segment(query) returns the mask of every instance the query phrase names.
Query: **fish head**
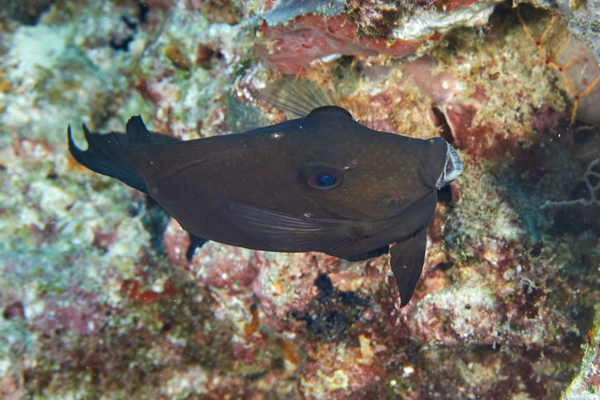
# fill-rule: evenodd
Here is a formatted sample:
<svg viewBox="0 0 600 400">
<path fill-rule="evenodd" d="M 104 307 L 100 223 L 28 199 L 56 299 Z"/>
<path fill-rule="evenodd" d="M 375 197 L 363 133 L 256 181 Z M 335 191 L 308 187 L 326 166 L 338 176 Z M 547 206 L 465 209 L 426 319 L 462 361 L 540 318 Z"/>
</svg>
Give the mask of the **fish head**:
<svg viewBox="0 0 600 400">
<path fill-rule="evenodd" d="M 305 118 L 296 120 L 297 126 L 290 127 L 290 139 L 280 151 L 286 155 L 277 163 L 280 176 L 275 178 L 272 174 L 266 173 L 262 176 L 271 176 L 273 181 L 290 180 L 294 181 L 294 188 L 286 187 L 295 203 L 314 203 L 327 214 L 352 219 L 379 219 L 398 214 L 403 209 L 448 183 L 460 174 L 462 166 L 456 152 L 445 140 L 438 138 L 427 140 L 416 139 L 370 129 L 353 120 L 347 111 L 337 107 L 322 107 L 315 110 Z"/>
</svg>

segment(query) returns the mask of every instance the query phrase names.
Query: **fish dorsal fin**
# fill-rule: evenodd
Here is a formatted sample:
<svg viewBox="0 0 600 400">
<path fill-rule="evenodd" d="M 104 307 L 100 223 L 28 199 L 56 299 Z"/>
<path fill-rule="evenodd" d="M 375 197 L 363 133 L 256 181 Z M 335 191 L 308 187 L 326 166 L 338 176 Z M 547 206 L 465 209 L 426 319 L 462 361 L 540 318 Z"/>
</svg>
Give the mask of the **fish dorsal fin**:
<svg viewBox="0 0 600 400">
<path fill-rule="evenodd" d="M 179 138 L 169 135 L 151 131 L 147 129 L 140 115 L 132 116 L 128 121 L 126 125 L 126 133 L 113 133 L 114 136 L 119 144 L 147 144 L 166 143 L 181 142 Z"/>
<path fill-rule="evenodd" d="M 336 113 L 340 114 L 353 118 L 351 113 L 345 109 L 337 106 L 322 106 L 311 111 L 309 115 L 325 114 L 329 114 Z"/>
<path fill-rule="evenodd" d="M 338 105 L 337 96 L 332 91 L 325 91 L 318 87 L 315 82 L 307 80 L 301 80 L 292 76 L 284 76 L 279 80 L 271 84 L 261 91 L 258 98 L 290 114 L 292 117 L 299 118 L 305 117 L 317 108 L 325 106 L 334 106 Z"/>
<path fill-rule="evenodd" d="M 126 125 L 126 132 L 129 144 L 140 143 L 147 143 L 151 142 L 150 137 L 150 133 L 146 127 L 140 115 L 132 116 L 128 121 Z"/>
<path fill-rule="evenodd" d="M 219 201 L 229 220 L 241 230 L 254 238 L 262 241 L 277 249 L 277 251 L 292 252 L 318 251 L 325 252 L 349 246 L 355 243 L 357 239 L 345 234 L 348 230 L 344 221 L 331 218 L 315 218 L 294 215 L 283 212 L 260 208 L 234 201 L 226 200 Z"/>
<path fill-rule="evenodd" d="M 259 93 L 258 98 L 286 112 L 293 118 L 303 118 L 316 111 L 325 111 L 330 112 L 335 108 L 351 117 L 355 120 L 368 128 L 379 131 L 397 133 L 397 129 L 387 120 L 387 116 L 378 117 L 371 114 L 373 110 L 360 108 L 353 102 L 344 97 L 340 98 L 334 91 L 321 89 L 314 81 L 301 79 L 288 75 L 272 83 Z"/>
</svg>

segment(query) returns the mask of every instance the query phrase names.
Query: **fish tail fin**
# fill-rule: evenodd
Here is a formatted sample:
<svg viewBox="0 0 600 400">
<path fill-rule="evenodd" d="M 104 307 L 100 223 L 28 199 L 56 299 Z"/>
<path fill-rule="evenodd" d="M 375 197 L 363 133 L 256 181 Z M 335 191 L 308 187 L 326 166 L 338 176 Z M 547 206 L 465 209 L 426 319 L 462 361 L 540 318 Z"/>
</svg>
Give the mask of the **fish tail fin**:
<svg viewBox="0 0 600 400">
<path fill-rule="evenodd" d="M 116 133 L 110 134 L 101 134 L 89 131 L 84 123 L 82 126 L 88 146 L 87 150 L 82 150 L 76 146 L 72 137 L 70 125 L 67 132 L 68 138 L 68 147 L 71 154 L 76 161 L 87 168 L 95 172 L 114 178 L 118 179 L 129 186 L 145 193 L 148 193 L 143 178 L 139 175 L 123 153 L 119 145 L 118 137 L 125 135 Z"/>
<path fill-rule="evenodd" d="M 180 140 L 171 136 L 148 131 L 145 126 L 140 116 L 134 116 L 128 121 L 126 133 L 111 132 L 110 134 L 101 134 L 97 132 L 90 132 L 85 124 L 82 125 L 85 138 L 88 145 L 87 150 L 81 150 L 75 143 L 72 136 L 70 124 L 67 131 L 69 150 L 74 159 L 82 165 L 95 172 L 118 179 L 129 186 L 142 192 L 148 194 L 146 184 L 142 176 L 131 162 L 129 157 L 123 151 L 122 144 L 136 144 L 159 143 L 175 142 Z"/>
</svg>

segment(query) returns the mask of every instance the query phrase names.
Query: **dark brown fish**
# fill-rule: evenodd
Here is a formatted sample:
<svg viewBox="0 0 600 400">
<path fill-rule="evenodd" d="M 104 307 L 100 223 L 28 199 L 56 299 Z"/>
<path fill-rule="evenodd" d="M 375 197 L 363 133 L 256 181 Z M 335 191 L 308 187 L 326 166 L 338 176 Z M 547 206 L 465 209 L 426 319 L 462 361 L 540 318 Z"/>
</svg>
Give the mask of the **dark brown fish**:
<svg viewBox="0 0 600 400">
<path fill-rule="evenodd" d="M 76 147 L 68 130 L 69 149 L 76 160 L 93 171 L 113 177 L 151 196 L 187 231 L 196 237 L 236 246 L 266 251 L 289 252 L 317 251 L 353 261 L 362 260 L 390 252 L 392 269 L 398 285 L 402 306 L 409 302 L 421 273 L 426 249 L 426 229 L 436 207 L 438 189 L 455 179 L 463 170 L 456 151 L 442 138 L 420 140 L 370 129 L 355 121 L 347 110 L 335 106 L 316 107 L 305 117 L 243 133 L 179 142 L 168 136 L 148 131 L 139 116 L 132 117 L 127 124 L 125 134 L 101 135 L 84 130 L 89 149 L 83 151 Z"/>
</svg>

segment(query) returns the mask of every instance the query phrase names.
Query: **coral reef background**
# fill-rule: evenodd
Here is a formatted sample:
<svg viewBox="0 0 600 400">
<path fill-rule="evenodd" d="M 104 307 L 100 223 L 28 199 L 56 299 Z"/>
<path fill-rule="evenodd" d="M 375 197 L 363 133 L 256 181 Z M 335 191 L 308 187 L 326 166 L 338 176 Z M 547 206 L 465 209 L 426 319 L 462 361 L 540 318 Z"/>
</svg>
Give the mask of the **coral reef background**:
<svg viewBox="0 0 600 400">
<path fill-rule="evenodd" d="M 279 399 L 597 399 L 600 395 L 600 93 L 597 36 L 598 1 L 512 2 L 461 0 L 386 1 L 134 0 L 0 0 L 0 397 L 4 399 Z M 94 131 L 122 131 L 129 116 L 141 114 L 150 129 L 187 139 L 227 134 L 283 121 L 285 113 L 257 100 L 258 92 L 283 74 L 295 74 L 335 89 L 346 107 L 372 121 L 379 129 L 419 138 L 441 136 L 458 149 L 466 172 L 443 193 L 428 233 L 428 251 L 423 275 L 411 303 L 402 309 L 387 255 L 355 264 L 318 253 L 289 254 L 254 251 L 208 242 L 188 261 L 185 254 L 189 240 L 183 230 L 147 198 L 116 181 L 87 171 L 68 155 L 65 130 L 69 123 L 82 144 L 81 122 Z"/>
</svg>

